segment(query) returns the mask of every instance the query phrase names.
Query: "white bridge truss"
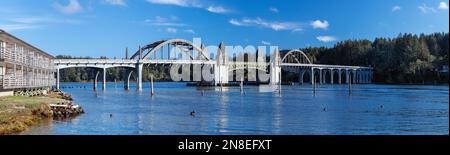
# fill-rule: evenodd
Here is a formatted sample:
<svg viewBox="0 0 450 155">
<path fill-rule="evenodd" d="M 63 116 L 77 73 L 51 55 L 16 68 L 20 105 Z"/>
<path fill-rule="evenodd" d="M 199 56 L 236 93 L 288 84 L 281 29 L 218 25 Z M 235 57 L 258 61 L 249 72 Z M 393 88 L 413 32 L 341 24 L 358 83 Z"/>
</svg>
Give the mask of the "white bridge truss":
<svg viewBox="0 0 450 155">
<path fill-rule="evenodd" d="M 298 73 L 300 78 L 299 82 L 303 84 L 303 75 L 308 74 L 311 79 L 312 84 L 319 79 L 319 83 L 324 83 L 327 81 L 323 77 L 327 75 L 331 76 L 331 83 L 333 83 L 334 72 L 339 74 L 339 83 L 341 83 L 341 74 L 345 72 L 345 83 L 351 82 L 354 83 L 371 83 L 373 74 L 371 67 L 357 66 L 330 65 L 322 64 L 313 64 L 306 54 L 299 50 L 295 50 L 285 51 L 283 57 L 280 56 L 280 52 L 277 50 L 272 53 L 270 62 L 236 62 L 230 61 L 225 50 L 223 43 L 220 44 L 215 61 L 207 57 L 208 53 L 203 47 L 197 47 L 190 42 L 180 39 L 173 39 L 171 40 L 164 40 L 149 44 L 141 48 L 128 59 L 128 50 L 127 50 L 125 59 L 57 59 L 53 60 L 57 73 L 56 87 L 59 89 L 59 69 L 78 67 L 89 67 L 103 69 L 103 80 L 106 81 L 106 68 L 123 67 L 132 68 L 134 73 L 137 74 L 137 89 L 142 90 L 142 69 L 143 65 L 202 65 L 212 65 L 214 68 L 215 80 L 215 84 L 228 83 L 228 73 L 236 70 L 255 69 L 270 72 L 271 76 L 270 81 L 271 84 L 277 84 L 281 83 L 281 70 Z M 106 85 L 104 81 L 102 87 L 106 90 Z M 128 76 L 128 80 L 131 75 L 131 71 Z M 129 81 L 126 81 L 128 86 Z"/>
</svg>

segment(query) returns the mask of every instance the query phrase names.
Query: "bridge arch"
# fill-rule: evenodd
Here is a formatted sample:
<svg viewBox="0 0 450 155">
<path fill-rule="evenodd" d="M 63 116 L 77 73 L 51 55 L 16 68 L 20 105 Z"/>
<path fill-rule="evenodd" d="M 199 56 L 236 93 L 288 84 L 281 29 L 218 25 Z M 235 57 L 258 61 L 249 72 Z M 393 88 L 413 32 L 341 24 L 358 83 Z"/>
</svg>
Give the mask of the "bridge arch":
<svg viewBox="0 0 450 155">
<path fill-rule="evenodd" d="M 137 56 L 143 56 L 139 59 L 144 59 L 148 58 L 150 54 L 156 54 L 156 52 L 160 50 L 165 46 L 169 46 L 171 45 L 179 49 L 181 53 L 187 54 L 192 60 L 196 59 L 190 53 L 191 49 L 193 51 L 197 51 L 200 58 L 198 59 L 210 60 L 203 49 L 203 48 L 196 46 L 191 42 L 183 39 L 172 39 L 168 40 L 163 40 L 148 44 L 141 48 L 133 55 L 132 55 L 131 59 L 135 59 L 139 57 Z M 171 52 L 169 49 L 168 57 L 170 57 Z M 146 53 L 142 53 L 140 52 L 145 52 L 143 51 L 147 51 Z M 163 55 L 162 54 L 161 59 L 163 59 Z"/>
<path fill-rule="evenodd" d="M 285 50 L 281 52 L 284 53 L 285 51 L 285 54 L 281 57 L 280 62 L 284 64 L 312 64 L 312 62 L 306 54 L 302 51 L 297 49 L 292 49 L 294 50 Z M 287 71 L 285 72 L 298 73 L 293 75 L 299 78 L 298 79 L 301 84 L 305 81 L 313 81 L 310 79 L 316 79 L 318 78 L 313 78 L 316 72 L 315 70 L 313 73 L 309 73 L 310 67 L 301 67 L 293 65 L 291 66 L 282 66 L 282 70 Z M 305 79 L 305 72 L 309 72 L 308 73 L 307 79 Z"/>
<path fill-rule="evenodd" d="M 310 69 L 304 69 L 301 73 L 299 78 L 301 78 L 300 81 L 302 83 L 307 82 L 311 82 L 312 80 L 312 74 Z"/>
<path fill-rule="evenodd" d="M 312 62 L 304 52 L 300 50 L 296 49 L 292 50 L 291 50 L 286 53 L 281 60 L 282 63 L 301 63 L 306 64 L 304 63 L 311 64 L 312 64 Z"/>
</svg>

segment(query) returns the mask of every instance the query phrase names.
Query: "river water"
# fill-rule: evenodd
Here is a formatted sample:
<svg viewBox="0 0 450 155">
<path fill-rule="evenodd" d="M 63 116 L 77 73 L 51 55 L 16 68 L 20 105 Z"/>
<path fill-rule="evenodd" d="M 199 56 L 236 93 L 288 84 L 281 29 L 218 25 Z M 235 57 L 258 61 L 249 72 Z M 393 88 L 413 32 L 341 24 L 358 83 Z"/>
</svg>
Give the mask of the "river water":
<svg viewBox="0 0 450 155">
<path fill-rule="evenodd" d="M 92 83 L 67 83 L 60 86 L 73 86 L 77 88 L 63 88 L 62 90 L 71 94 L 77 104 L 82 105 L 86 113 L 69 120 L 52 120 L 33 127 L 22 134 L 37 134 L 64 135 L 68 134 L 95 135 L 137 135 L 160 134 L 166 135 L 205 134 L 209 135 L 224 134 L 261 134 L 332 135 L 345 135 L 349 134 L 364 135 L 380 134 L 407 135 L 427 134 L 436 135 L 449 134 L 449 85 L 437 86 L 395 85 L 380 85 L 376 84 L 358 85 L 352 85 L 352 96 L 348 91 L 348 85 L 317 85 L 315 96 L 310 85 L 304 85 L 282 86 L 281 95 L 276 89 L 269 86 L 245 86 L 242 94 L 239 87 L 217 88 L 202 88 L 186 86 L 186 83 L 168 82 L 157 82 L 154 87 L 156 95 L 150 96 L 149 83 L 144 83 L 143 91 L 137 92 L 132 84 L 130 91 L 125 91 L 122 84 L 108 83 L 106 91 L 93 92 Z M 195 116 L 190 115 L 191 110 L 196 112 Z"/>
</svg>

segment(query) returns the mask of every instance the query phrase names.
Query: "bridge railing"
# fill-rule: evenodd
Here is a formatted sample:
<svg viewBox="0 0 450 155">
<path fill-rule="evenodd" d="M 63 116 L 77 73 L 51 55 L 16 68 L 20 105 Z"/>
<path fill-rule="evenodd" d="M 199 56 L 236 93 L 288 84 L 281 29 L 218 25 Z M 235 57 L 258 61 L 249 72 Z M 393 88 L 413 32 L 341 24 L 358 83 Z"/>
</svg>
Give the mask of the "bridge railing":
<svg viewBox="0 0 450 155">
<path fill-rule="evenodd" d="M 57 59 L 53 60 L 53 63 L 58 65 L 59 64 L 94 64 L 92 65 L 99 64 L 134 64 L 138 62 L 138 60 L 126 59 Z M 177 64 L 209 64 L 214 63 L 214 61 L 196 60 L 160 60 L 142 59 L 144 60 L 139 60 L 140 63 L 161 63 L 170 64 L 168 63 Z"/>
<path fill-rule="evenodd" d="M 327 69 L 373 69 L 372 67 L 358 66 L 350 66 L 338 65 L 334 65 L 316 64 L 308 64 L 290 63 L 282 63 L 281 66 L 285 66 L 300 67 L 311 67 Z"/>
<path fill-rule="evenodd" d="M 54 58 L 53 63 L 136 63 L 136 60 L 124 59 L 55 59 Z"/>
<path fill-rule="evenodd" d="M 139 60 L 125 59 L 57 59 L 53 60 L 54 64 L 90 64 L 94 65 L 99 64 L 135 64 Z M 281 63 L 281 66 L 304 67 L 330 68 L 337 69 L 373 69 L 372 67 L 356 66 L 331 65 L 319 64 L 312 64 L 290 63 Z M 157 64 L 155 63 L 164 64 L 214 64 L 215 61 L 208 60 L 210 61 L 200 60 L 167 60 L 143 59 L 138 62 L 143 63 Z M 271 63 L 263 62 L 229 62 L 228 65 L 233 66 L 251 65 L 252 66 L 267 66 Z"/>
</svg>

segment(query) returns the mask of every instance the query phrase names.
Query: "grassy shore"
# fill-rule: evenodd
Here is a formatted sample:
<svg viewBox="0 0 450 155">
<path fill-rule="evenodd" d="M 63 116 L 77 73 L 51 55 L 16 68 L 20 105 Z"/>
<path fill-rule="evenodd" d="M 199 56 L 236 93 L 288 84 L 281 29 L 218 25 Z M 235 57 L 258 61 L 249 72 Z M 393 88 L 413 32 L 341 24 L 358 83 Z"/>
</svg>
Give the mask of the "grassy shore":
<svg viewBox="0 0 450 155">
<path fill-rule="evenodd" d="M 19 133 L 27 129 L 31 126 L 39 123 L 45 119 L 52 118 L 53 114 L 49 104 L 54 103 L 60 103 L 65 101 L 62 97 L 55 94 L 50 94 L 46 96 L 42 96 L 30 97 L 20 96 L 0 97 L 0 135 Z"/>
</svg>

